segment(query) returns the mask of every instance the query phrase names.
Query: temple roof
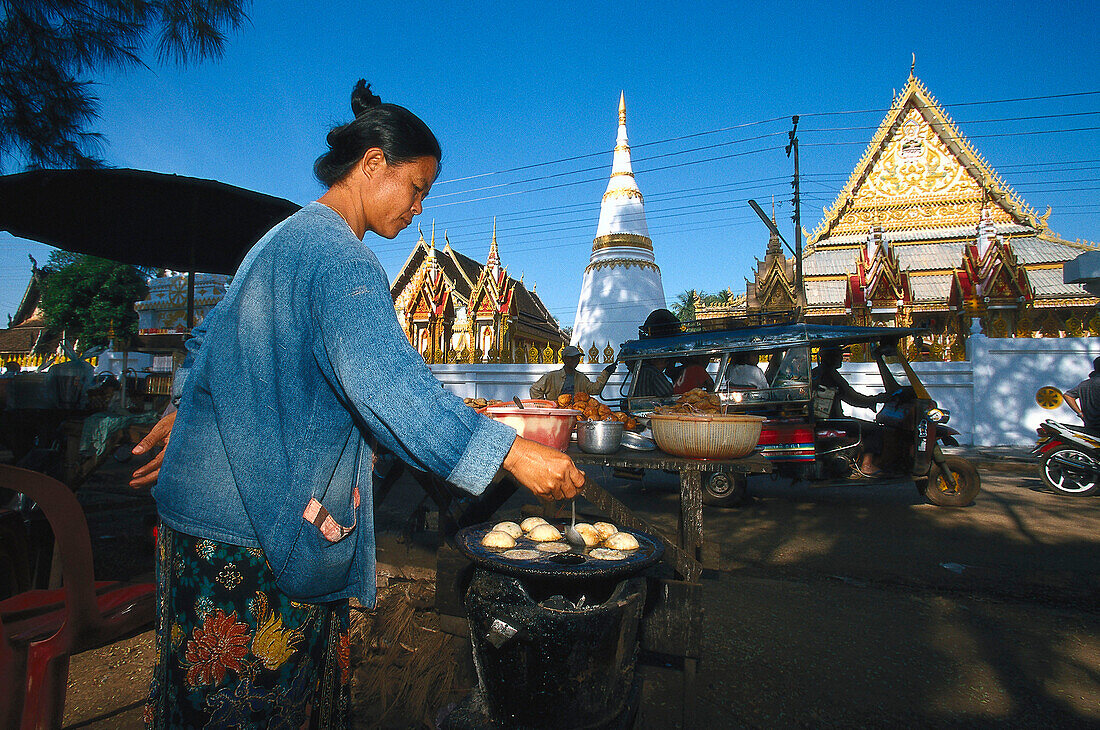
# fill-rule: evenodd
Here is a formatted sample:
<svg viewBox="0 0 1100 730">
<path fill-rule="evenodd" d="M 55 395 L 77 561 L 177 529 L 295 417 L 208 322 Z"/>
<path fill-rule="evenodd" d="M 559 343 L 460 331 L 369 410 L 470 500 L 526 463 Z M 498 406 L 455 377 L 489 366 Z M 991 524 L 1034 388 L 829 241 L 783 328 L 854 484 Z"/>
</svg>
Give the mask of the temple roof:
<svg viewBox="0 0 1100 730">
<path fill-rule="evenodd" d="M 990 205 L 992 221 L 1001 235 L 1024 230 L 1039 232 L 1046 227 L 1046 216 L 1040 217 L 1000 178 L 970 144 L 917 77 L 911 74 L 840 194 L 810 238 L 811 245 L 851 244 L 850 236 L 863 236 L 870 225 L 880 225 L 896 241 L 908 236 L 946 238 L 958 232 L 972 234 L 983 206 Z"/>
<path fill-rule="evenodd" d="M 505 274 L 501 286 L 502 290 L 512 289 L 516 325 L 526 333 L 558 341 L 562 337 L 558 324 L 538 295 L 527 289 L 523 283 Z M 467 306 L 484 265 L 454 249 L 445 236 L 445 244 L 442 250 L 435 249 L 435 259 L 459 306 Z M 411 284 L 417 271 L 426 258 L 432 246 L 421 236 L 391 286 L 391 294 L 395 297 Z M 495 244 L 491 244 L 491 253 L 496 250 Z"/>
</svg>

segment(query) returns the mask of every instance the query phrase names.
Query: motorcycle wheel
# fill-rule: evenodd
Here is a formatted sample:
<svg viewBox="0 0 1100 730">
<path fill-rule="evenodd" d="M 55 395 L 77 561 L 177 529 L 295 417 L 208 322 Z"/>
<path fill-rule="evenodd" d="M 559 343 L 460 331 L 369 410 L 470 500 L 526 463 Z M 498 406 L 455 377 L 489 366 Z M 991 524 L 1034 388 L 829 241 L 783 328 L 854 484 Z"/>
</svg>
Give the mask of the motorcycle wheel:
<svg viewBox="0 0 1100 730">
<path fill-rule="evenodd" d="M 1046 455 L 1040 463 L 1040 477 L 1047 486 L 1060 493 L 1075 496 L 1087 496 L 1100 491 L 1100 476 L 1097 471 L 1096 462 L 1078 449 L 1070 446 L 1058 448 Z M 1081 464 L 1079 469 L 1052 459 L 1057 455 L 1062 460 Z"/>
<path fill-rule="evenodd" d="M 749 502 L 750 498 L 747 492 L 747 478 L 742 475 L 738 476 L 722 472 L 716 472 L 706 479 L 703 486 L 703 501 L 705 505 L 731 508 L 743 506 Z"/>
<path fill-rule="evenodd" d="M 976 468 L 964 458 L 952 455 L 945 457 L 946 465 L 954 477 L 952 485 L 937 464 L 933 462 L 927 478 L 917 480 L 917 486 L 923 496 L 934 505 L 945 507 L 962 507 L 971 504 L 980 492 L 980 477 Z"/>
</svg>

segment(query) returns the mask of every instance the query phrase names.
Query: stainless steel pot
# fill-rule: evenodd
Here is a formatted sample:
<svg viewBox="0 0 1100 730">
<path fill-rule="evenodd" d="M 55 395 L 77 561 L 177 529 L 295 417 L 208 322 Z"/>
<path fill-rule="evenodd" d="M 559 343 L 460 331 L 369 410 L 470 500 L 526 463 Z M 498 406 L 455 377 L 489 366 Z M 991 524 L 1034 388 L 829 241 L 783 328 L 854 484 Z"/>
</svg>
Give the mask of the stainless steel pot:
<svg viewBox="0 0 1100 730">
<path fill-rule="evenodd" d="M 576 424 L 577 440 L 578 447 L 584 452 L 598 454 L 608 454 L 616 452 L 620 448 L 624 427 L 624 423 L 616 421 L 581 421 Z"/>
</svg>

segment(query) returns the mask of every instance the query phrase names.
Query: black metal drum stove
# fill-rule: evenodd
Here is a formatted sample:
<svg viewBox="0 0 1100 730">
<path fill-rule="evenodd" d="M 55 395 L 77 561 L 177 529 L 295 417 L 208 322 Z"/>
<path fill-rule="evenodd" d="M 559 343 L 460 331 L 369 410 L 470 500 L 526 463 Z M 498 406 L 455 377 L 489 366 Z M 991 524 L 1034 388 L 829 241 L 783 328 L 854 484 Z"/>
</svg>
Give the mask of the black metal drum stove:
<svg viewBox="0 0 1100 730">
<path fill-rule="evenodd" d="M 605 729 L 630 728 L 638 708 L 641 686 L 635 674 L 639 629 L 646 598 L 646 579 L 639 574 L 662 558 L 665 546 L 646 533 L 619 527 L 635 536 L 641 547 L 618 561 L 598 560 L 585 548 L 563 553 L 538 552 L 536 559 L 506 558 L 505 551 L 483 547 L 480 541 L 493 526 L 492 522 L 461 529 L 456 536 L 456 547 L 477 566 L 464 599 L 478 685 L 442 722 L 441 727 L 450 730 L 481 728 L 528 730 Z M 522 536 L 517 542 L 516 549 L 537 550 L 537 544 Z"/>
</svg>

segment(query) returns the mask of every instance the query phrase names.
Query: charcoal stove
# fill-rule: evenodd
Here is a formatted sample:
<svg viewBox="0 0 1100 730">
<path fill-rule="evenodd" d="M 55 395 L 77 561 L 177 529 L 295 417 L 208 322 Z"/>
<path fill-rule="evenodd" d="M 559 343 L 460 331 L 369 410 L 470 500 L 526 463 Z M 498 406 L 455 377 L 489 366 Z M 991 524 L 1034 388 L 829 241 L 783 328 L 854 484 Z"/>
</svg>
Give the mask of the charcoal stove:
<svg viewBox="0 0 1100 730">
<path fill-rule="evenodd" d="M 530 560 L 507 558 L 502 550 L 483 547 L 480 542 L 494 524 L 487 523 L 461 529 L 456 536 L 456 547 L 476 565 L 465 599 L 478 686 L 442 720 L 442 729 L 511 728 L 522 730 L 609 729 L 631 727 L 640 700 L 640 685 L 635 673 L 639 629 L 646 596 L 646 579 L 639 574 L 662 558 L 664 547 L 654 536 L 620 526 L 638 540 L 640 547 L 619 561 L 596 559 L 588 548 L 574 548 L 564 553 L 542 553 Z M 518 538 L 516 549 L 536 549 L 537 544 L 525 537 Z M 564 532 L 564 523 L 554 525 Z"/>
</svg>

